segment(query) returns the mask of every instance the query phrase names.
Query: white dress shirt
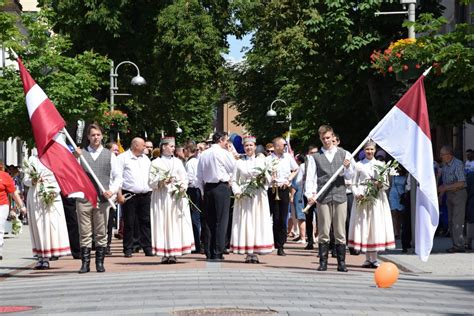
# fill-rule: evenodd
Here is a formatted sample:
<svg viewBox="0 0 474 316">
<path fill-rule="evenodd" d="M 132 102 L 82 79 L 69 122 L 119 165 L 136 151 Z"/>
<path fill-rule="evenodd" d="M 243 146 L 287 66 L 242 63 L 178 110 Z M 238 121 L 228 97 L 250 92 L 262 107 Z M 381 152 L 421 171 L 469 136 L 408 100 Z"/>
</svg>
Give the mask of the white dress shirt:
<svg viewBox="0 0 474 316">
<path fill-rule="evenodd" d="M 199 159 L 195 157 L 191 157 L 193 158 L 188 159 L 185 165 L 185 168 L 187 173 L 188 183 L 188 187 L 193 188 L 199 188 L 199 186 L 197 176 L 198 165 Z"/>
<path fill-rule="evenodd" d="M 130 192 L 139 194 L 144 193 L 151 191 L 151 189 L 148 184 L 148 179 L 151 162 L 149 158 L 144 154 L 139 156 L 135 156 L 129 149 L 123 153 L 119 155 L 117 160 L 118 164 L 118 171 L 122 178 L 122 189 Z"/>
<path fill-rule="evenodd" d="M 213 144 L 210 148 L 202 153 L 199 159 L 197 175 L 198 186 L 201 190 L 204 194 L 204 184 L 207 183 L 229 182 L 231 178 L 236 161 L 231 153 L 223 148 L 218 144 Z"/>
<path fill-rule="evenodd" d="M 122 178 L 119 174 L 118 167 L 117 158 L 114 153 L 111 153 L 111 167 L 109 185 L 109 189 L 112 193 L 113 194 L 117 194 L 118 191 L 121 186 Z M 101 144 L 96 150 L 89 146 L 88 145 L 87 150 L 90 154 L 93 160 L 96 161 L 99 156 L 104 148 Z"/>
<path fill-rule="evenodd" d="M 317 192 L 318 188 L 317 181 L 318 180 L 317 173 L 317 167 L 313 156 L 309 156 L 307 160 L 307 170 L 305 186 L 305 195 L 308 199 L 313 197 Z M 344 168 L 344 178 L 348 180 L 352 179 L 354 173 L 353 169 L 355 164 L 355 162 L 349 152 L 345 151 L 345 159 L 351 160 L 350 168 Z M 330 163 L 332 162 L 334 158 L 337 151 L 338 147 L 334 146 L 328 150 L 321 148 L 322 151 Z"/>
<path fill-rule="evenodd" d="M 293 157 L 289 153 L 285 153 L 280 157 L 279 157 L 273 153 L 273 154 L 267 157 L 267 163 L 271 164 L 275 164 L 276 172 L 276 181 L 279 186 L 286 185 L 290 184 L 288 180 L 289 176 L 293 171 L 298 170 L 298 165 Z"/>
</svg>

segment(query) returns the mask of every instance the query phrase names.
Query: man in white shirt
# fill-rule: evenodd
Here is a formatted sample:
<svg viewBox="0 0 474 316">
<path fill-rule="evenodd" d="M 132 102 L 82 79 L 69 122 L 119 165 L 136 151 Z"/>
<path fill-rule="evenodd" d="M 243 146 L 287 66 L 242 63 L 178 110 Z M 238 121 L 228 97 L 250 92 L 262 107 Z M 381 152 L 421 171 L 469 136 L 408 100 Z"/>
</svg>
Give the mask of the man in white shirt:
<svg viewBox="0 0 474 316">
<path fill-rule="evenodd" d="M 96 272 L 105 272 L 104 261 L 107 243 L 107 228 L 110 205 L 108 199 L 117 194 L 121 184 L 121 178 L 118 174 L 116 156 L 107 149 L 102 146 L 103 135 L 101 126 L 95 124 L 90 124 L 87 130 L 87 135 L 89 142 L 89 146 L 83 151 L 77 150 L 83 156 L 102 185 L 106 189 L 102 193 L 96 182 L 92 177 L 88 170 L 84 168 L 85 172 L 91 179 L 97 191 L 99 198 L 99 203 L 95 209 L 90 202 L 85 199 L 77 198 L 76 205 L 80 237 L 82 266 L 78 273 L 86 273 L 90 271 L 90 255 L 92 244 L 92 237 L 95 236 L 96 254 Z"/>
<path fill-rule="evenodd" d="M 305 189 L 305 194 L 310 204 L 317 202 L 318 211 L 317 213 L 320 265 L 317 271 L 327 271 L 327 266 L 331 224 L 334 231 L 338 264 L 337 270 L 341 272 L 346 272 L 348 271 L 345 265 L 345 252 L 346 242 L 345 225 L 347 214 L 347 202 L 346 189 L 344 179 L 351 179 L 353 174 L 353 170 L 351 166 L 351 155 L 341 148 L 335 146 L 333 142 L 334 134 L 333 128 L 327 125 L 322 125 L 318 131 L 323 146 L 320 151 L 312 156 L 308 161 Z M 331 184 L 325 192 L 315 201 L 316 192 L 323 187 L 341 165 L 345 166 L 344 175 L 340 174 Z"/>
<path fill-rule="evenodd" d="M 278 137 L 272 141 L 274 148 L 274 152 L 266 158 L 270 164 L 274 165 L 275 169 L 272 180 L 272 187 L 268 191 L 269 204 L 273 222 L 273 229 L 275 248 L 277 248 L 277 255 L 281 256 L 285 256 L 284 247 L 287 237 L 287 226 L 289 206 L 289 196 L 291 183 L 293 179 L 297 174 L 298 170 L 298 166 L 295 160 L 290 154 L 285 152 L 285 148 L 287 144 L 284 138 Z"/>
<path fill-rule="evenodd" d="M 223 253 L 225 250 L 225 240 L 229 218 L 230 198 L 231 192 L 229 184 L 235 164 L 235 160 L 231 153 L 226 149 L 228 137 L 226 132 L 216 132 L 213 136 L 213 140 L 214 144 L 199 157 L 197 176 L 198 185 L 204 197 L 205 207 L 204 209 L 206 221 L 209 229 L 209 240 L 206 244 L 206 257 L 211 260 L 215 260 L 219 261 L 223 260 Z"/>
<path fill-rule="evenodd" d="M 123 251 L 126 258 L 132 257 L 134 239 L 135 223 L 136 218 L 138 218 L 139 240 L 140 245 L 146 256 L 153 256 L 151 244 L 151 230 L 150 217 L 151 189 L 148 184 L 148 178 L 151 161 L 144 153 L 145 149 L 145 141 L 141 138 L 136 138 L 132 139 L 130 149 L 119 155 L 118 158 L 119 173 L 123 179 L 121 193 L 118 198 L 118 202 L 123 205 L 124 230 L 123 243 Z"/>
</svg>

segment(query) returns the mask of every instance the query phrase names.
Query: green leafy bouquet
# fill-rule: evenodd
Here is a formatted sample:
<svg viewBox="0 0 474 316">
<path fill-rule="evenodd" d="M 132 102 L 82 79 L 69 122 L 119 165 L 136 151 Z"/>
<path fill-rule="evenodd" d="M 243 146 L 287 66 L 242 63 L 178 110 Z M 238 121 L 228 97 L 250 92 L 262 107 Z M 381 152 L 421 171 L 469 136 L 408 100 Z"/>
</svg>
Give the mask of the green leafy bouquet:
<svg viewBox="0 0 474 316">
<path fill-rule="evenodd" d="M 275 170 L 276 164 L 279 162 L 276 160 L 272 160 L 273 163 L 267 164 L 263 167 L 254 167 L 252 174 L 255 174 L 251 178 L 241 183 L 238 183 L 242 188 L 240 195 L 233 197 L 237 199 L 245 197 L 252 198 L 260 189 L 264 189 L 267 182 L 267 177 L 271 177 Z"/>
<path fill-rule="evenodd" d="M 11 232 L 13 235 L 17 235 L 21 233 L 22 231 L 22 223 L 15 214 L 10 213 L 10 214 L 7 219 L 7 220 L 11 222 Z"/>
<path fill-rule="evenodd" d="M 361 184 L 365 186 L 365 189 L 363 197 L 357 201 L 358 206 L 368 205 L 372 206 L 375 202 L 378 197 L 380 191 L 386 183 L 386 179 L 390 176 L 397 175 L 397 169 L 399 164 L 396 160 L 392 160 L 382 166 L 378 165 L 374 165 L 375 171 L 374 177 L 367 179 Z"/>
<path fill-rule="evenodd" d="M 43 204 L 47 207 L 51 206 L 54 202 L 58 196 L 58 192 L 56 192 L 56 187 L 52 185 L 48 185 L 44 179 L 41 174 L 34 165 L 30 164 L 26 158 L 23 162 L 24 172 L 28 174 L 31 179 L 33 184 L 38 186 L 38 196 Z"/>
</svg>

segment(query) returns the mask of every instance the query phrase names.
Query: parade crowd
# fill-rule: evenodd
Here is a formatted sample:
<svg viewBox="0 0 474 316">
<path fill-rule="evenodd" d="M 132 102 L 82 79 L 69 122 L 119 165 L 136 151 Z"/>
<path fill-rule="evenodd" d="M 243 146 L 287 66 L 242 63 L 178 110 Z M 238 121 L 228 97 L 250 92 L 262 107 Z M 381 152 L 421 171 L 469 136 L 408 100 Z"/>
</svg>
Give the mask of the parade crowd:
<svg viewBox="0 0 474 316">
<path fill-rule="evenodd" d="M 33 255 L 38 259 L 34 269 L 48 269 L 52 260 L 69 255 L 81 260 L 80 273 L 88 273 L 94 250 L 96 272 L 105 272 L 105 256 L 112 254 L 111 245 L 114 225 L 118 228 L 115 237 L 123 240 L 123 257 L 130 258 L 140 250 L 147 256 L 159 256 L 162 264 L 175 264 L 179 257 L 191 253 L 203 254 L 210 261 L 223 261 L 226 253 L 242 254 L 246 263 L 260 264 L 259 256 L 274 253 L 285 257 L 285 245 L 288 239 L 305 245 L 309 252 L 317 246 L 319 259 L 318 271 L 327 271 L 329 254 L 337 260 L 337 271 L 348 272 L 345 262 L 346 254 L 354 255 L 365 254 L 364 268 L 379 267 L 378 253 L 395 247 L 395 240 L 400 237 L 403 253 L 412 248 L 411 189 L 416 183 L 407 172 L 373 142 L 369 141 L 355 158 L 340 146 L 339 138 L 330 125 L 323 125 L 318 129 L 321 147 L 309 146 L 306 153 L 294 154 L 285 138 L 277 137 L 269 144 L 259 146 L 254 136 L 242 136 L 243 153 L 239 153 L 225 132 L 215 132 L 207 142 L 188 140 L 181 146 L 176 144 L 174 137 L 163 137 L 156 149 L 151 141 L 137 137 L 132 140 L 128 150 L 121 152 L 119 144 L 111 143 L 103 146 L 103 129 L 95 123 L 89 125 L 86 131 L 89 146 L 73 151 L 81 164 L 87 163 L 104 188 L 93 181 L 99 197 L 97 205 L 80 196 L 62 196 L 53 173 L 44 166 L 34 152 L 20 168 L 8 167 L 8 174 L 0 163 L 0 260 L 2 255 L 6 222 L 20 216 L 30 229 Z M 455 158 L 451 147 L 443 146 L 440 152 L 441 162 L 433 167 L 437 177 L 440 202 L 440 217 L 439 234 L 452 237 L 453 246 L 448 252 L 463 252 L 472 247 L 474 215 L 474 153 L 469 149 L 466 164 Z M 94 178 L 88 168 L 83 168 L 89 177 Z M 334 180 L 328 181 L 336 173 Z"/>
</svg>

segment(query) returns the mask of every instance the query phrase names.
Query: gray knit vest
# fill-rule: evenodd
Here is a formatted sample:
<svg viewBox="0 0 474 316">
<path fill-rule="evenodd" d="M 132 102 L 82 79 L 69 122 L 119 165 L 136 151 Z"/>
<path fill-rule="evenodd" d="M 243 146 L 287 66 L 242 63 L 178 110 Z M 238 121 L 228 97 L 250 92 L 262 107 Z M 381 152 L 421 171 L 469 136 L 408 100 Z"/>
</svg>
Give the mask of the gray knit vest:
<svg viewBox="0 0 474 316">
<path fill-rule="evenodd" d="M 111 170 L 111 151 L 105 148 L 103 148 L 101 152 L 95 161 L 93 159 L 90 153 L 86 150 L 82 151 L 85 159 L 105 189 L 105 191 L 109 189 L 110 176 Z M 87 175 L 88 175 L 95 187 L 101 202 L 105 202 L 107 200 L 103 196 L 97 184 L 88 171 L 84 168 Z"/>
<path fill-rule="evenodd" d="M 318 190 L 322 188 L 331 177 L 343 163 L 346 153 L 343 149 L 337 147 L 337 151 L 331 163 L 329 161 L 321 149 L 318 153 L 313 155 L 317 168 L 317 182 Z M 337 203 L 342 203 L 347 201 L 346 191 L 343 173 L 341 173 L 332 183 L 318 199 L 318 203 L 327 204 L 332 202 Z"/>
</svg>

